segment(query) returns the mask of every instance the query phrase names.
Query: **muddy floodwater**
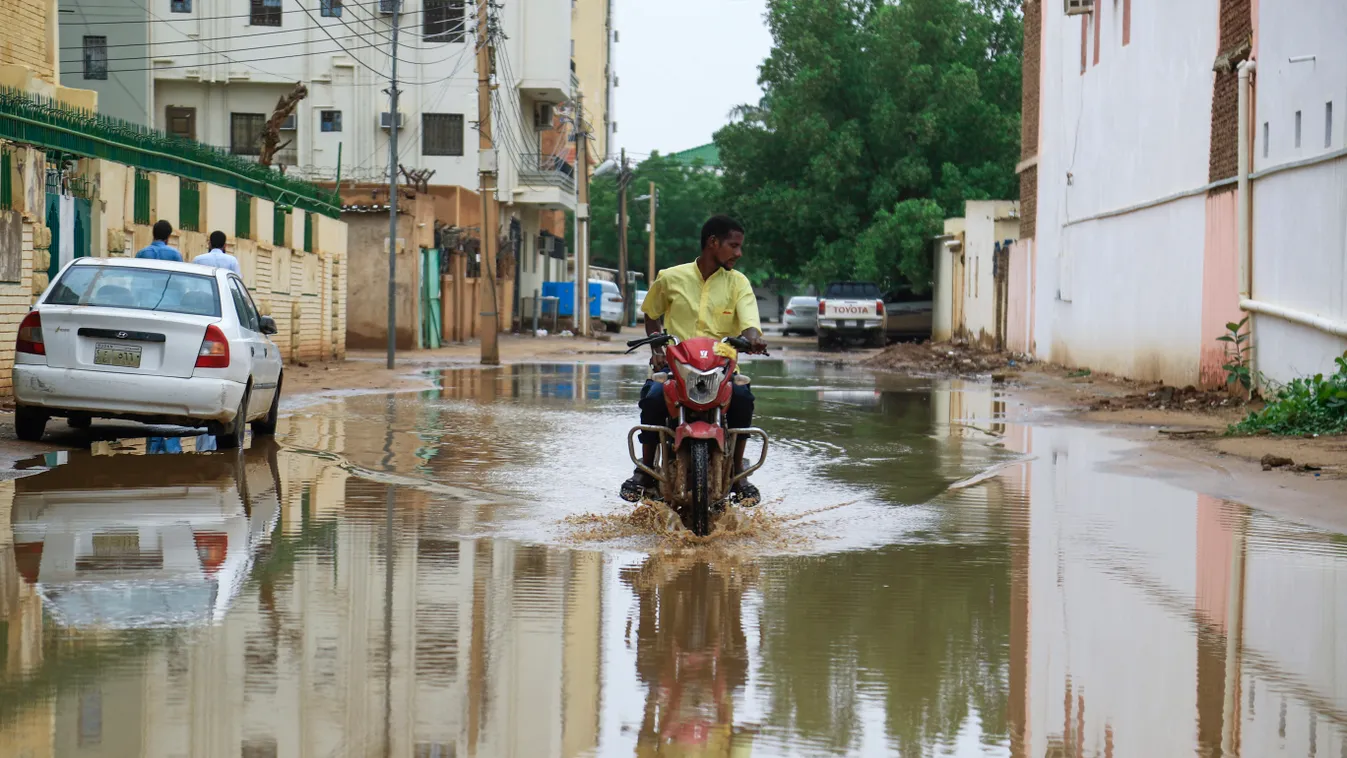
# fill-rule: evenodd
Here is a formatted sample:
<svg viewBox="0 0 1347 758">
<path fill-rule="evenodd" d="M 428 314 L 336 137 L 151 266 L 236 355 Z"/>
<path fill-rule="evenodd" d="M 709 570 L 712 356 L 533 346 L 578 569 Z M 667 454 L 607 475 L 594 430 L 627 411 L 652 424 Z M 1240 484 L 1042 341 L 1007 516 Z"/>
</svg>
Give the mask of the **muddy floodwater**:
<svg viewBox="0 0 1347 758">
<path fill-rule="evenodd" d="M 1045 758 L 1207 756 L 1347 756 L 1347 538 L 1278 519 L 1255 507 L 1199 495 L 1140 465 L 1134 443 L 1035 413 L 984 384 L 877 377 L 851 369 L 766 361 L 751 363 L 759 424 L 773 440 L 757 482 L 766 501 L 729 532 L 698 542 L 631 520 L 615 489 L 630 472 L 625 439 L 645 372 L 638 366 L 563 364 L 441 371 L 435 392 L 356 396 L 304 408 L 284 421 L 275 443 L 256 441 L 241 455 L 210 451 L 209 437 L 156 440 L 98 433 L 80 449 L 25 462 L 34 475 L 0 483 L 0 756 L 519 756 L 1029 756 Z"/>
</svg>

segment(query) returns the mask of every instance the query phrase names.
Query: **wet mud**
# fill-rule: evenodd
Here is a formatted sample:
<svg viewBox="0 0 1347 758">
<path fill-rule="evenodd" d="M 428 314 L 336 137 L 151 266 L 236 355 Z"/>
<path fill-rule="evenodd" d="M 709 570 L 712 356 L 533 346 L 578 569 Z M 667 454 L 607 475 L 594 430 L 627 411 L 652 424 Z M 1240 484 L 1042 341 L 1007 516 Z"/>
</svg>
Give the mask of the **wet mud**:
<svg viewBox="0 0 1347 758">
<path fill-rule="evenodd" d="M 286 417 L 275 442 L 253 439 L 242 453 L 221 453 L 199 438 L 90 434 L 85 446 L 24 461 L 21 479 L 0 482 L 0 755 L 49 756 L 888 756 L 1347 756 L 1347 537 L 1270 516 L 1259 505 L 1209 497 L 1133 467 L 1134 443 L 1069 423 L 1015 424 L 1024 414 L 991 383 L 910 379 L 809 363 L 751 362 L 759 424 L 772 438 L 758 507 L 730 509 L 716 533 L 700 539 L 672 526 L 666 509 L 621 503 L 616 487 L 631 472 L 624 442 L 644 375 L 636 365 L 550 364 L 434 371 L 432 391 L 342 398 Z"/>
</svg>

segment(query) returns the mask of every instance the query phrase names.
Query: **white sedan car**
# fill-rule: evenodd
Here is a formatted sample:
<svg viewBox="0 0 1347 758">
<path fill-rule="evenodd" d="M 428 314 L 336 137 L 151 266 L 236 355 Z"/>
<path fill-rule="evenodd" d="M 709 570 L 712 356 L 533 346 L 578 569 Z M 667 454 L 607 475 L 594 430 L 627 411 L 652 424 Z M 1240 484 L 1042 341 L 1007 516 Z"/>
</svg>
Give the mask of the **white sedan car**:
<svg viewBox="0 0 1347 758">
<path fill-rule="evenodd" d="M 273 319 L 259 314 L 243 281 L 229 271 L 195 264 L 137 259 L 80 258 L 66 266 L 19 327 L 13 376 L 16 434 L 21 440 L 40 440 L 50 417 L 66 417 L 73 428 L 87 427 L 95 417 L 208 428 L 222 449 L 242 446 L 249 421 L 255 434 L 274 434 L 281 387 L 282 358 L 268 335 L 277 333 Z"/>
</svg>

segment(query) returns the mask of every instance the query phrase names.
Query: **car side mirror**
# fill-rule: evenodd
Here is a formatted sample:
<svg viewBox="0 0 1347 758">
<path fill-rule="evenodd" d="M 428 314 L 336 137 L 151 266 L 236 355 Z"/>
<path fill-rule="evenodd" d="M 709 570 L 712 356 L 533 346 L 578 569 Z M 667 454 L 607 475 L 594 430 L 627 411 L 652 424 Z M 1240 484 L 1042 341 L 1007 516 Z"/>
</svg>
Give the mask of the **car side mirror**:
<svg viewBox="0 0 1347 758">
<path fill-rule="evenodd" d="M 273 335 L 279 333 L 275 322 L 273 318 L 269 316 L 260 316 L 260 330 L 263 335 Z"/>
</svg>

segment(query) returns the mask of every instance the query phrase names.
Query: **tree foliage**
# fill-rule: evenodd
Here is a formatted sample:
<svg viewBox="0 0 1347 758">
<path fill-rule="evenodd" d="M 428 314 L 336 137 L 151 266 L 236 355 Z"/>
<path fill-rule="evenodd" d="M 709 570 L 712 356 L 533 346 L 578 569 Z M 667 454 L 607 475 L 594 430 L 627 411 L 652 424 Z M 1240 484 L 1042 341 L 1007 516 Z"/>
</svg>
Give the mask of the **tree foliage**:
<svg viewBox="0 0 1347 758">
<path fill-rule="evenodd" d="M 693 260 L 700 252 L 700 230 L 706 219 L 719 211 L 720 179 L 712 169 L 698 164 L 690 166 L 656 152 L 635 166 L 628 194 L 628 234 L 629 267 L 642 272 L 647 270 L 649 202 L 634 199 L 649 194 L 649 182 L 654 181 L 657 188 L 658 204 L 656 215 L 657 268 L 661 269 Z M 614 175 L 593 178 L 590 189 L 591 223 L 591 265 L 616 268 L 619 262 L 617 223 L 618 203 L 617 181 Z M 568 248 L 573 249 L 573 225 L 567 224 Z"/>
<path fill-rule="evenodd" d="M 887 288 L 905 279 L 922 290 L 931 282 L 930 237 L 940 233 L 942 217 L 961 215 L 963 200 L 1018 197 L 1014 167 L 1019 155 L 1022 23 L 1015 0 L 769 0 L 767 18 L 775 44 L 761 68 L 762 103 L 735 109 L 737 120 L 715 134 L 723 166 L 724 208 L 745 222 L 753 248 L 767 252 L 773 272 L 818 284 L 833 278 L 871 278 Z"/>
</svg>

